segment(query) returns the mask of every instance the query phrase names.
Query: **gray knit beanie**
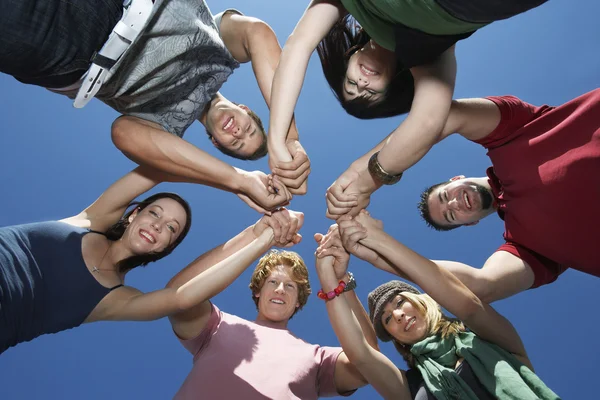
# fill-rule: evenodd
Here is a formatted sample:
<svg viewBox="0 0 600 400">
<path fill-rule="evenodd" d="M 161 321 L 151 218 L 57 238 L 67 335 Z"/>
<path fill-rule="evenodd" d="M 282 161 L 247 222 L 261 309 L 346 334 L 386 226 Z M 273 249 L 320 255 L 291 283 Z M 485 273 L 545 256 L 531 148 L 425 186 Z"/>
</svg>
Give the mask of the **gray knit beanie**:
<svg viewBox="0 0 600 400">
<path fill-rule="evenodd" d="M 385 305 L 396 296 L 403 292 L 407 292 L 415 294 L 422 294 L 415 287 L 402 281 L 394 280 L 379 286 L 369 293 L 368 298 L 368 303 L 370 318 L 375 330 L 377 337 L 381 340 L 385 342 L 392 340 L 392 338 L 385 329 L 381 321 L 382 314 L 383 314 Z"/>
</svg>

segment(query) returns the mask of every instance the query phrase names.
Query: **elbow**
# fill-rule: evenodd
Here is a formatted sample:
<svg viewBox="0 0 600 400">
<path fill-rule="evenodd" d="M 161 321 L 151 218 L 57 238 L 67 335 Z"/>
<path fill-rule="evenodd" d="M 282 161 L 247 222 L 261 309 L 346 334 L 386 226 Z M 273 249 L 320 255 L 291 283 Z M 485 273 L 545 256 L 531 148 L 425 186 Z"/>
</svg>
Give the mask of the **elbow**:
<svg viewBox="0 0 600 400">
<path fill-rule="evenodd" d="M 461 303 L 458 308 L 460 311 L 454 314 L 462 321 L 467 325 L 470 325 L 470 321 L 476 318 L 484 309 L 484 304 L 474 293 L 470 293 Z"/>
<path fill-rule="evenodd" d="M 126 154 L 131 153 L 135 147 L 133 142 L 134 136 L 132 133 L 132 126 L 133 122 L 131 118 L 126 116 L 121 116 L 114 121 L 111 127 L 111 138 L 115 146 L 121 151 Z"/>
<path fill-rule="evenodd" d="M 195 305 L 192 301 L 188 295 L 187 297 L 185 290 L 183 290 L 180 286 L 175 292 L 175 305 L 176 307 L 178 312 L 179 312 L 187 310 L 191 308 Z"/>
</svg>

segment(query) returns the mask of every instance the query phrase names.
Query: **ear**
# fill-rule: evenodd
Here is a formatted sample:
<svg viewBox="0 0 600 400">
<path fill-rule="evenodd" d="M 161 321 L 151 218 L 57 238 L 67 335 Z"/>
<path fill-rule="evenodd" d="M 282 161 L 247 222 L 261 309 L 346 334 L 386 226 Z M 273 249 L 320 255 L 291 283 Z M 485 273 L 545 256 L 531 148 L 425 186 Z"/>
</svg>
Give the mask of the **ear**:
<svg viewBox="0 0 600 400">
<path fill-rule="evenodd" d="M 260 296 L 260 292 L 256 292 L 258 293 L 254 293 L 254 297 L 259 298 Z"/>
<path fill-rule="evenodd" d="M 214 137 L 214 135 L 213 137 L 211 134 L 210 139 L 215 148 L 219 149 L 220 147 L 219 143 L 218 143 Z"/>
<path fill-rule="evenodd" d="M 299 308 L 300 307 L 300 303 L 296 303 L 296 308 Z"/>
<path fill-rule="evenodd" d="M 238 106 L 242 109 L 246 111 L 246 112 L 250 111 L 250 108 L 243 104 L 239 104 Z"/>
<path fill-rule="evenodd" d="M 140 210 L 139 207 L 136 207 L 135 209 L 128 218 L 128 222 L 130 223 L 135 219 L 138 214 L 139 210 Z"/>
<path fill-rule="evenodd" d="M 471 226 L 475 225 L 479 223 L 479 220 L 469 223 L 463 225 L 467 226 Z"/>
<path fill-rule="evenodd" d="M 464 175 L 457 175 L 459 176 L 455 176 L 450 179 L 451 182 L 454 181 L 462 179 L 466 178 L 465 177 Z"/>
</svg>

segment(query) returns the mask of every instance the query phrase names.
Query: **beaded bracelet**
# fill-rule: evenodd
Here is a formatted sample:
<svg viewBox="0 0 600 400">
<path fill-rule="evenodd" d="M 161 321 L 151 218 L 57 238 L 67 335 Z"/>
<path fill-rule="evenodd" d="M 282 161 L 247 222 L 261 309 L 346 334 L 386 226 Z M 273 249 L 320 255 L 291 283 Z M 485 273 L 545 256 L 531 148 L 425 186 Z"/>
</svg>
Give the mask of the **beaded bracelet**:
<svg viewBox="0 0 600 400">
<path fill-rule="evenodd" d="M 335 289 L 331 291 L 326 293 L 321 289 L 317 292 L 317 297 L 325 301 L 328 301 L 333 299 L 343 293 L 346 286 L 346 283 L 342 280 L 340 280 L 338 285 Z"/>
</svg>

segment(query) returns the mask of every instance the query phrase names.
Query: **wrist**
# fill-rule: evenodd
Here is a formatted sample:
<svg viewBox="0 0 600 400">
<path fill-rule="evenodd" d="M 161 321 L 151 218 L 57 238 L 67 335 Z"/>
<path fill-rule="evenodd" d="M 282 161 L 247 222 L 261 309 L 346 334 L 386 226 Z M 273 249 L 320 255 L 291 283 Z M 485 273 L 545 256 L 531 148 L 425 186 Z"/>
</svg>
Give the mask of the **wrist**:
<svg viewBox="0 0 600 400">
<path fill-rule="evenodd" d="M 374 192 L 382 186 L 383 184 L 375 179 L 373 177 L 367 168 L 363 168 L 359 173 L 357 181 L 357 187 L 360 192 L 364 194 L 370 194 Z"/>
<path fill-rule="evenodd" d="M 238 193 L 246 193 L 245 185 L 249 181 L 247 178 L 247 171 L 234 167 L 234 172 L 228 181 L 223 183 L 231 192 Z"/>
<path fill-rule="evenodd" d="M 380 184 L 391 185 L 399 182 L 402 177 L 402 172 L 396 173 L 385 168 L 382 165 L 379 158 L 380 152 L 373 153 L 368 162 L 368 170 L 369 174 L 374 181 Z"/>
</svg>

